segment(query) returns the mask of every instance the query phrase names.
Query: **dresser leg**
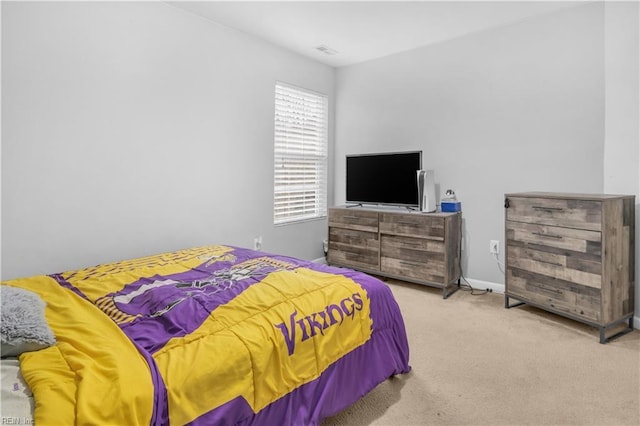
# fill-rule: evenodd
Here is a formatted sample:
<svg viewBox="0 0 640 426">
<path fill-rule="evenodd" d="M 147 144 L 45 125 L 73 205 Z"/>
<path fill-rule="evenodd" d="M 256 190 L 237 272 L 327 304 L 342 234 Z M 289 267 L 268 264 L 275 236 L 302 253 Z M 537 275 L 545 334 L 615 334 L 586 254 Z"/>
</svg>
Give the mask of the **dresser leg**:
<svg viewBox="0 0 640 426">
<path fill-rule="evenodd" d="M 509 305 L 509 295 L 508 297 L 505 293 L 505 308 L 508 309 L 522 305 L 526 304 L 524 303 L 526 302 L 518 302 L 514 304 Z"/>
<path fill-rule="evenodd" d="M 633 315 L 628 320 L 628 327 L 609 337 L 606 337 L 605 333 L 608 328 L 622 322 L 626 322 L 627 320 L 620 321 L 616 323 L 611 324 L 605 327 L 599 327 L 600 341 L 601 344 L 605 344 L 634 330 L 633 321 Z"/>
<path fill-rule="evenodd" d="M 459 280 L 458 278 L 457 283 L 453 284 L 451 283 L 443 288 L 443 299 L 446 299 L 453 294 L 459 290 L 460 286 L 460 278 Z M 448 290 L 450 286 L 453 287 L 453 291 L 448 291 Z"/>
</svg>

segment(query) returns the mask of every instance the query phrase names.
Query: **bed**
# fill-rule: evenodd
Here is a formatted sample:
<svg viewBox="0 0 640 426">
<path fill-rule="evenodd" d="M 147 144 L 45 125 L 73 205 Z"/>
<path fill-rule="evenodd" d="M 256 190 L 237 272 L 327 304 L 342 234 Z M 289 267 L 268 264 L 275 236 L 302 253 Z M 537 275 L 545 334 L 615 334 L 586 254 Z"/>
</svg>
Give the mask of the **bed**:
<svg viewBox="0 0 640 426">
<path fill-rule="evenodd" d="M 314 425 L 348 407 L 388 377 L 409 372 L 409 350 L 401 312 L 387 284 L 360 272 L 232 246 L 218 245 L 183 250 L 60 273 L 5 281 L 2 287 L 34 294 L 47 304 L 43 315 L 56 341 L 19 354 L 20 372 L 33 395 L 35 424 L 145 424 Z"/>
</svg>

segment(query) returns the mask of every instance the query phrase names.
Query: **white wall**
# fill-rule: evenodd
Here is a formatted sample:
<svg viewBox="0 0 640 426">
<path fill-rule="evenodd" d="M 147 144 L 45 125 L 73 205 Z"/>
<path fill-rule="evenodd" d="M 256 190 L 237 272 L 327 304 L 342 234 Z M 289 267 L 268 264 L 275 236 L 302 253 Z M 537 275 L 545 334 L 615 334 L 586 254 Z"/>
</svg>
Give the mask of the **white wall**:
<svg viewBox="0 0 640 426">
<path fill-rule="evenodd" d="M 326 220 L 274 228 L 272 214 L 274 84 L 278 80 L 328 94 L 332 105 L 335 70 L 159 2 L 2 2 L 2 279 L 68 270 L 90 265 L 198 245 L 221 243 L 251 247 L 255 236 L 263 235 L 263 249 L 310 259 L 322 256 L 321 240 L 326 236 Z"/>
<path fill-rule="evenodd" d="M 606 2 L 604 19 L 605 25 L 605 95 L 605 140 L 604 163 L 604 191 L 608 193 L 635 194 L 636 198 L 636 261 L 635 265 L 636 291 L 635 297 L 636 317 L 640 311 L 640 263 L 638 254 L 640 241 L 640 88 L 640 33 L 639 29 L 640 15 L 639 3 L 634 2 Z M 640 327 L 640 323 L 635 325 Z"/>
<path fill-rule="evenodd" d="M 339 69 L 336 74 L 336 102 L 335 199 L 338 204 L 344 202 L 344 155 L 356 153 L 421 149 L 423 153 L 423 168 L 434 169 L 440 196 L 449 188 L 454 189 L 462 202 L 465 242 L 463 269 L 466 278 L 492 283 L 504 283 L 504 277 L 489 250 L 489 239 L 499 239 L 504 247 L 504 193 L 525 191 L 603 192 L 604 112 L 605 79 L 603 58 L 604 46 L 603 7 L 601 3 L 573 7 L 560 12 L 473 34 L 454 40 Z"/>
</svg>

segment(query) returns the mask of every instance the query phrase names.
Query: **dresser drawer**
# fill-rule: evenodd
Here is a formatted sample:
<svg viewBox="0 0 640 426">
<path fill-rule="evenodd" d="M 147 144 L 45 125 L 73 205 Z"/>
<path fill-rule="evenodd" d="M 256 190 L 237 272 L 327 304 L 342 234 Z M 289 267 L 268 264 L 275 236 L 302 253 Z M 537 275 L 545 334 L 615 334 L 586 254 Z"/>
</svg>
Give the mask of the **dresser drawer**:
<svg viewBox="0 0 640 426">
<path fill-rule="evenodd" d="M 579 285 L 573 282 L 555 279 L 542 275 L 516 269 L 507 269 L 507 284 L 506 291 L 508 295 L 545 308 L 549 308 L 589 322 L 601 322 L 601 292 L 597 289 L 591 287 Z"/>
<path fill-rule="evenodd" d="M 436 259 L 440 261 L 444 261 L 444 253 L 445 247 L 444 242 L 440 241 L 418 238 L 393 235 L 381 235 L 381 256 L 393 257 L 401 259 L 406 256 L 410 256 L 411 260 L 430 259 Z"/>
<path fill-rule="evenodd" d="M 602 227 L 602 205 L 601 201 L 545 198 L 514 197 L 508 196 L 508 207 L 506 210 L 506 221 L 513 221 L 557 226 L 587 230 L 600 231 Z"/>
<path fill-rule="evenodd" d="M 329 228 L 329 242 L 328 263 L 367 269 L 379 269 L 379 245 L 378 234 L 369 232 L 348 229 L 334 228 Z"/>
<path fill-rule="evenodd" d="M 379 226 L 381 233 L 433 239 L 443 241 L 445 236 L 445 218 L 440 216 L 415 214 L 397 214 L 381 213 Z"/>
<path fill-rule="evenodd" d="M 601 232 L 579 229 L 573 229 L 554 226 L 531 224 L 509 221 L 505 223 L 506 237 L 507 242 L 514 241 L 560 249 L 567 250 L 579 253 L 585 253 L 594 256 L 600 256 L 602 249 Z"/>
<path fill-rule="evenodd" d="M 395 276 L 400 276 L 425 282 L 429 282 L 439 284 L 445 284 L 445 266 L 443 261 L 424 257 L 419 260 L 398 259 L 393 257 L 381 256 L 381 272 Z"/>
<path fill-rule="evenodd" d="M 329 209 L 328 222 L 329 227 L 338 227 L 378 233 L 378 213 L 373 211 L 360 210 L 356 208 L 351 209 Z"/>
<path fill-rule="evenodd" d="M 548 251 L 545 247 L 533 246 L 527 247 L 523 247 L 508 243 L 507 248 L 507 268 L 514 268 L 534 273 L 554 279 L 565 280 L 584 286 L 596 289 L 600 289 L 602 284 L 602 267 L 599 261 L 567 252 L 563 253 L 556 253 Z"/>
<path fill-rule="evenodd" d="M 361 248 L 368 248 L 377 252 L 379 245 L 379 237 L 377 233 L 356 230 L 330 227 L 329 230 L 329 243 L 338 246 L 344 245 Z"/>
<path fill-rule="evenodd" d="M 379 257 L 377 252 L 360 248 L 349 248 L 345 250 L 333 248 L 328 255 L 328 263 L 332 265 L 336 265 L 348 267 L 352 267 L 356 269 L 371 270 L 375 270 L 379 269 Z"/>
</svg>

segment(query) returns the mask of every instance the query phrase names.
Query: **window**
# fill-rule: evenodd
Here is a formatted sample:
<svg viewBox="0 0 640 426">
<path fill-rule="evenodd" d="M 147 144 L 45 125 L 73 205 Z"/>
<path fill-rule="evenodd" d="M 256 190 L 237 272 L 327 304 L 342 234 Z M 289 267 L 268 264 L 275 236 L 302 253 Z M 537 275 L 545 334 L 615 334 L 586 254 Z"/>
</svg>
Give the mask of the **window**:
<svg viewBox="0 0 640 426">
<path fill-rule="evenodd" d="M 283 84 L 277 82 L 275 92 L 274 160 L 274 224 L 281 224 L 310 219 L 325 217 L 327 209 L 327 151 L 328 105 L 327 96 Z"/>
</svg>

